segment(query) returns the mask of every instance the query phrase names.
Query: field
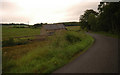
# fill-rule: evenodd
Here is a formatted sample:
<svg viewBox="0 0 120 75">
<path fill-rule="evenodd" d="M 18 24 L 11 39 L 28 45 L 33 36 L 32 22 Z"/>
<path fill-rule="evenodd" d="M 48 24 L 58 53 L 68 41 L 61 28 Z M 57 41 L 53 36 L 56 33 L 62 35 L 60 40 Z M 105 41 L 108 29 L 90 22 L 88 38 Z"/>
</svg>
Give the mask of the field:
<svg viewBox="0 0 120 75">
<path fill-rule="evenodd" d="M 27 44 L 21 45 L 11 46 L 7 47 L 3 47 L 3 53 L 2 51 L 3 61 L 3 65 L 2 69 L 3 73 L 50 73 L 66 64 L 71 61 L 71 60 L 74 56 L 80 52 L 81 52 L 87 47 L 93 43 L 94 39 L 90 36 L 84 33 L 84 31 L 79 31 L 79 32 L 75 30 L 76 29 L 79 27 L 75 27 L 70 29 L 74 29 L 75 31 L 62 31 L 58 33 L 54 34 L 56 35 L 50 36 L 45 40 L 41 41 L 33 41 Z M 32 28 L 31 30 L 33 31 Z M 19 32 L 19 29 L 18 30 Z M 29 29 L 28 30 L 29 32 Z M 5 30 L 4 31 L 5 33 Z"/>
<path fill-rule="evenodd" d="M 69 30 L 76 31 L 80 30 L 80 26 L 67 26 L 66 28 Z"/>
<path fill-rule="evenodd" d="M 3 40 L 6 39 L 10 38 L 11 37 L 15 38 L 14 37 L 28 36 L 35 35 L 39 35 L 40 33 L 40 28 L 11 28 L 8 26 L 2 26 L 2 34 Z"/>
</svg>

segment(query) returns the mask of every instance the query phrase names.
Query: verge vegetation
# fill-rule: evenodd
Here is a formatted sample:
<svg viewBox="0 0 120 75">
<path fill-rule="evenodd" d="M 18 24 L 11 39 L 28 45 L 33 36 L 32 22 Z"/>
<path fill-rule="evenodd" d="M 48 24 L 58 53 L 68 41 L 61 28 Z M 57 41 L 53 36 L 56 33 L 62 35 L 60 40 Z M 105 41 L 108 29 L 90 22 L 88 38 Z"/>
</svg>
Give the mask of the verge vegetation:
<svg viewBox="0 0 120 75">
<path fill-rule="evenodd" d="M 102 31 L 97 31 L 99 32 L 93 32 L 91 33 L 95 33 L 107 36 L 115 38 L 120 38 L 120 35 L 117 33 L 112 34 L 114 33 L 110 33 Z"/>
<path fill-rule="evenodd" d="M 10 51 L 7 49 L 11 47 L 3 48 L 3 73 L 50 73 L 68 63 L 69 61 L 70 63 L 71 58 L 78 53 L 81 52 L 87 47 L 95 40 L 90 36 L 81 31 L 80 32 L 70 31 L 63 31 L 58 34 L 56 34 L 52 36 L 49 36 L 47 41 L 45 42 L 42 41 L 41 44 L 34 45 L 34 43 L 31 44 L 35 46 L 26 45 L 25 49 L 18 47 L 22 49 L 19 51 L 20 49 L 17 49 L 13 51 Z M 7 50 L 10 53 L 9 55 L 7 52 Z M 28 51 L 23 51 L 26 50 Z"/>
</svg>

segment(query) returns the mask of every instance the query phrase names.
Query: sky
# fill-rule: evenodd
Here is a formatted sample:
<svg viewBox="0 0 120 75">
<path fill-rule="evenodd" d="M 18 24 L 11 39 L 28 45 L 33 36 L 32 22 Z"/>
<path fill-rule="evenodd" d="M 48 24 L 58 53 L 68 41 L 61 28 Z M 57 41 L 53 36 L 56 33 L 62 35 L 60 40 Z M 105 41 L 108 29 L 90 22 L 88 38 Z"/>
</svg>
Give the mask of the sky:
<svg viewBox="0 0 120 75">
<path fill-rule="evenodd" d="M 74 21 L 78 22 L 79 20 L 80 15 L 82 15 L 83 14 L 85 10 L 89 9 L 93 9 L 93 10 L 97 11 L 98 5 L 101 0 L 0 0 L 0 22 L 5 23 L 27 23 L 31 24 L 40 23 L 52 23 L 65 22 L 69 22 Z"/>
</svg>

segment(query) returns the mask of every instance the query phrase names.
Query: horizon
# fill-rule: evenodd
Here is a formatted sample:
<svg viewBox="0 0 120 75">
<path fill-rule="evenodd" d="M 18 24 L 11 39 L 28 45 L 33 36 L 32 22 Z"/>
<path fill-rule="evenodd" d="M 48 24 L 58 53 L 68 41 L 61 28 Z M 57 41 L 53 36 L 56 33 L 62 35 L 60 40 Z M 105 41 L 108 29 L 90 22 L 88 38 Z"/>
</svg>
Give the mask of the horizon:
<svg viewBox="0 0 120 75">
<path fill-rule="evenodd" d="M 27 23 L 18 22 L 14 23 L 15 22 L 4 23 L 0 22 L 0 25 L 5 24 L 22 24 L 29 25 L 40 24 L 40 23 L 29 24 Z M 67 23 L 69 22 L 55 22 L 58 23 Z M 69 21 L 70 22 L 68 23 L 75 22 L 79 23 L 76 21 Z M 49 24 L 56 24 L 54 23 L 46 23 Z M 44 22 L 43 24 L 45 24 Z"/>
</svg>

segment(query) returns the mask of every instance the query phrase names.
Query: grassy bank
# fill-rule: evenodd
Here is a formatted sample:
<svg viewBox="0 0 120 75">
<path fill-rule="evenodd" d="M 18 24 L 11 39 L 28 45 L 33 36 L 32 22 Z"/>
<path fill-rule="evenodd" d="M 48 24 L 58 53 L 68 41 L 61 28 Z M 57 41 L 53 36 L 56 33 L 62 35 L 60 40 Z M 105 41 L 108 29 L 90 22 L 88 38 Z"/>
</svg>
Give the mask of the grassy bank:
<svg viewBox="0 0 120 75">
<path fill-rule="evenodd" d="M 120 35 L 118 34 L 114 34 L 107 32 L 100 31 L 98 32 L 93 32 L 91 33 L 95 33 L 107 36 L 115 38 L 120 38 Z"/>
<path fill-rule="evenodd" d="M 17 56 L 20 58 L 15 59 L 11 57 L 13 57 L 13 54 L 9 55 L 9 56 L 5 53 L 8 51 L 3 49 L 3 74 L 4 72 L 6 73 L 10 72 L 11 73 L 50 73 L 66 64 L 70 61 L 73 56 L 80 52 L 81 52 L 93 42 L 93 38 L 91 36 L 87 35 L 83 32 L 66 31 L 62 32 L 59 32 L 59 35 L 58 33 L 53 36 L 48 37 L 48 40 L 45 42 L 40 42 L 42 43 L 34 47 L 30 48 L 32 50 L 25 53 L 24 54 L 24 49 L 23 51 L 22 49 L 23 53 L 18 54 L 22 56 Z M 24 48 L 29 48 L 27 47 L 26 47 Z M 17 53 L 15 54 L 17 55 Z M 33 44 L 34 46 L 34 43 Z"/>
</svg>

